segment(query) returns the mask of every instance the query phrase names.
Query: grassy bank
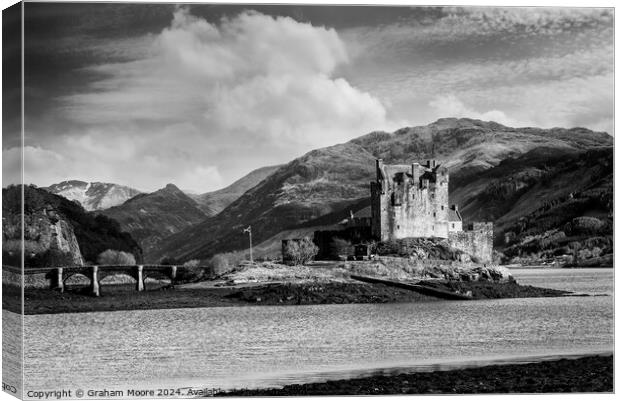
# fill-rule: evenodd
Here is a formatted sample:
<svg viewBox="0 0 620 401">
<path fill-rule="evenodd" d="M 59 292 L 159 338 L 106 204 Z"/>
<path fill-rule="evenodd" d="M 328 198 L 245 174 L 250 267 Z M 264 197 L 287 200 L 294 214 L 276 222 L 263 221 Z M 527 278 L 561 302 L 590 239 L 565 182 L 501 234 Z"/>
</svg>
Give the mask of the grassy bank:
<svg viewBox="0 0 620 401">
<path fill-rule="evenodd" d="M 401 394 L 454 394 L 505 393 L 556 393 L 579 392 L 613 392 L 613 356 L 590 356 L 576 359 L 566 359 L 524 364 L 499 365 L 444 371 L 379 376 L 296 385 L 289 385 L 279 389 L 240 390 L 216 394 L 220 396 L 298 396 L 321 395 L 378 395 Z"/>
<path fill-rule="evenodd" d="M 350 303 L 425 302 L 437 299 L 405 290 L 385 286 L 347 283 L 327 283 L 321 285 L 291 284 L 275 284 L 254 286 L 241 289 L 232 287 L 187 289 L 177 288 L 151 288 L 143 292 L 136 292 L 133 286 L 102 286 L 100 297 L 91 297 L 84 288 L 69 289 L 63 293 L 53 290 L 25 290 L 25 314 L 41 314 L 133 310 L 214 307 L 257 305 L 295 305 L 335 303 L 341 304 Z M 15 312 L 20 310 L 18 288 L 4 286 L 3 308 Z"/>
<path fill-rule="evenodd" d="M 380 284 L 336 282 L 307 283 L 276 283 L 239 287 L 189 288 L 175 287 L 177 288 L 147 287 L 147 291 L 137 292 L 132 285 L 109 285 L 101 287 L 101 297 L 94 297 L 89 294 L 87 288 L 69 288 L 63 294 L 56 290 L 40 289 L 26 289 L 24 309 L 26 314 L 43 314 L 108 311 L 212 307 L 256 305 L 291 305 L 410 302 L 434 302 L 440 299 L 412 291 Z M 472 291 L 473 296 L 478 299 L 495 298 L 535 297 L 561 296 L 567 292 L 521 285 L 511 283 L 459 283 L 458 290 L 462 292 Z M 19 288 L 4 285 L 3 308 L 17 313 L 21 310 Z"/>
</svg>

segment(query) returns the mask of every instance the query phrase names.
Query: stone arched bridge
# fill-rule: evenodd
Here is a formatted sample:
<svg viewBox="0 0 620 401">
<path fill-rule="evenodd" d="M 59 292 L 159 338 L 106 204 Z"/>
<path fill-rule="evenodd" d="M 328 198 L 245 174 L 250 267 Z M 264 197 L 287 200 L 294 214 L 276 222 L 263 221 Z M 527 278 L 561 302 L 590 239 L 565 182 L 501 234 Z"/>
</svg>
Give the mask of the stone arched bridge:
<svg viewBox="0 0 620 401">
<path fill-rule="evenodd" d="M 182 266 L 166 265 L 94 265 L 92 266 L 70 266 L 60 267 L 26 268 L 23 271 L 19 268 L 3 266 L 3 270 L 7 270 L 20 275 L 23 273 L 25 277 L 37 275 L 45 277 L 51 288 L 64 291 L 66 281 L 73 276 L 78 275 L 87 277 L 90 281 L 91 294 L 98 297 L 100 293 L 101 280 L 108 276 L 115 275 L 126 275 L 132 277 L 136 282 L 136 291 L 143 291 L 145 287 L 144 283 L 146 278 L 165 279 L 169 279 L 173 285 L 176 281 L 179 269 L 186 269 Z"/>
</svg>

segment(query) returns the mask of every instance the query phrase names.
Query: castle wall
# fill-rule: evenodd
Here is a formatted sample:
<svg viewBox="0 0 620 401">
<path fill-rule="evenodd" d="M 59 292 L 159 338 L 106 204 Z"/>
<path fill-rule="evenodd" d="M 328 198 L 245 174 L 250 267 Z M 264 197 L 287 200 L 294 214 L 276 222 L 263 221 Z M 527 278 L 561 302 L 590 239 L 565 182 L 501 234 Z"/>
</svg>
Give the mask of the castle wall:
<svg viewBox="0 0 620 401">
<path fill-rule="evenodd" d="M 437 237 L 448 238 L 447 216 L 443 219 L 437 216 L 441 212 L 440 209 L 430 196 L 436 193 L 434 186 L 420 188 L 412 188 L 406 195 L 406 197 L 400 205 L 391 205 L 387 207 L 387 220 L 382 238 L 391 240 L 412 237 Z M 389 203 L 392 199 L 384 199 L 384 202 Z"/>
<path fill-rule="evenodd" d="M 449 232 L 448 240 L 451 246 L 467 253 L 479 259 L 480 263 L 492 263 L 493 239 L 493 224 L 485 222 L 474 222 L 467 231 L 453 232 Z"/>
<path fill-rule="evenodd" d="M 450 223 L 449 221 L 448 230 L 450 232 L 459 232 L 463 230 L 461 221 L 451 221 Z"/>
<path fill-rule="evenodd" d="M 402 165 L 384 165 L 381 160 L 377 160 L 377 181 L 371 183 L 372 234 L 377 239 L 382 241 L 412 237 L 434 237 L 447 238 L 450 230 L 448 189 L 449 183 L 449 177 L 448 170 L 444 167 L 432 165 L 422 166 L 417 163 L 410 166 Z"/>
</svg>

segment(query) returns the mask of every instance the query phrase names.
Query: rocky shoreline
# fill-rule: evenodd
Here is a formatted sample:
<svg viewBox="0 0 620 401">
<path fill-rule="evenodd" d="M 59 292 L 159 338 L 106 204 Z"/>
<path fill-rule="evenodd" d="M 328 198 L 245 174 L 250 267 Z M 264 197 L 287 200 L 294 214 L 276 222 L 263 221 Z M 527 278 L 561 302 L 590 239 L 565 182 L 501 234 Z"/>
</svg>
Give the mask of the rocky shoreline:
<svg viewBox="0 0 620 401">
<path fill-rule="evenodd" d="M 614 391 L 613 374 L 613 356 L 588 356 L 575 359 L 565 359 L 523 364 L 492 365 L 488 366 L 453 370 L 391 375 L 382 375 L 353 379 L 329 381 L 321 383 L 296 384 L 277 389 L 244 389 L 218 393 L 217 396 L 250 396 L 254 397 L 273 396 L 314 396 L 337 395 L 384 395 L 407 394 L 470 394 L 493 393 L 497 394 L 516 393 L 585 393 L 600 392 L 609 393 Z"/>
<path fill-rule="evenodd" d="M 147 291 L 136 292 L 133 285 L 110 285 L 101 287 L 101 297 L 91 297 L 85 287 L 69 288 L 63 294 L 56 290 L 42 289 L 25 289 L 24 314 L 46 314 L 109 311 L 159 309 L 262 305 L 303 305 L 326 304 L 377 303 L 429 302 L 443 301 L 438 298 L 418 293 L 410 290 L 379 284 L 340 282 L 304 282 L 302 283 L 273 283 L 244 286 L 200 288 L 167 287 L 147 286 Z M 539 297 L 565 296 L 571 293 L 564 291 L 520 285 L 513 281 L 504 283 L 462 282 L 455 283 L 436 281 L 429 283 L 453 291 L 457 290 L 462 293 L 471 292 L 473 299 Z M 20 301 L 21 291 L 16 287 L 4 285 L 3 309 L 19 313 L 21 309 Z"/>
</svg>

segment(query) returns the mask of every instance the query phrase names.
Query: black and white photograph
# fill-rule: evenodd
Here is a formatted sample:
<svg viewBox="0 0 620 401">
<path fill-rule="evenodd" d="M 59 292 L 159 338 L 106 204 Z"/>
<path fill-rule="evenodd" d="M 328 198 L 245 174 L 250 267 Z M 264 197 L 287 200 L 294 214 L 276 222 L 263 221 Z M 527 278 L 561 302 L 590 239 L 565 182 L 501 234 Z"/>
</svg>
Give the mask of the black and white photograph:
<svg viewBox="0 0 620 401">
<path fill-rule="evenodd" d="M 570 394 L 606 398 L 614 395 L 614 60 L 614 5 L 477 5 L 188 2 L 2 1 L 2 391 L 23 400 L 145 399 L 226 397 Z"/>
</svg>

